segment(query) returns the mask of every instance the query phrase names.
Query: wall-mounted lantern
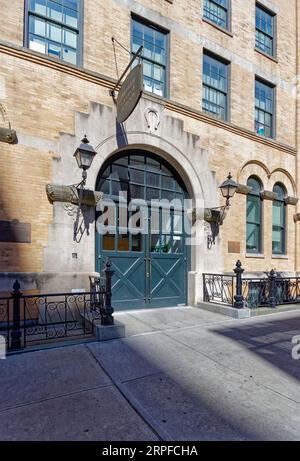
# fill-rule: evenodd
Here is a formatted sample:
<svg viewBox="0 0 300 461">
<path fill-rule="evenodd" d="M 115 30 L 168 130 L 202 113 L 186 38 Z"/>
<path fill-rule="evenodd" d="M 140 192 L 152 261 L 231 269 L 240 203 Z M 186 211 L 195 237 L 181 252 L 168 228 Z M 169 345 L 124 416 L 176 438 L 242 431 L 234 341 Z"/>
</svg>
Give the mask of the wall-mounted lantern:
<svg viewBox="0 0 300 461">
<path fill-rule="evenodd" d="M 232 176 L 230 172 L 227 178 L 219 187 L 223 196 L 226 200 L 226 204 L 225 208 L 229 210 L 230 204 L 230 200 L 235 194 L 238 188 L 238 184 L 232 179 Z"/>
<path fill-rule="evenodd" d="M 78 231 L 78 227 L 83 195 L 84 187 L 86 183 L 87 175 L 87 171 L 90 167 L 97 152 L 94 149 L 89 143 L 89 141 L 85 135 L 76 151 L 75 150 L 74 156 L 77 162 L 79 168 L 82 169 L 82 181 L 77 185 L 77 189 L 79 189 L 79 200 L 76 217 L 74 225 L 73 239 L 75 242 L 77 237 Z"/>
<path fill-rule="evenodd" d="M 235 194 L 238 188 L 238 184 L 232 179 L 231 173 L 230 172 L 227 178 L 219 187 L 221 191 L 222 195 L 226 200 L 226 204 L 221 207 L 209 209 L 210 214 L 209 212 L 210 218 L 206 220 L 210 223 L 211 229 L 211 233 L 207 237 L 207 248 L 210 250 L 215 243 L 216 238 L 219 233 L 219 226 L 222 225 L 224 220 L 226 216 L 226 212 L 230 207 L 230 200 Z"/>
</svg>

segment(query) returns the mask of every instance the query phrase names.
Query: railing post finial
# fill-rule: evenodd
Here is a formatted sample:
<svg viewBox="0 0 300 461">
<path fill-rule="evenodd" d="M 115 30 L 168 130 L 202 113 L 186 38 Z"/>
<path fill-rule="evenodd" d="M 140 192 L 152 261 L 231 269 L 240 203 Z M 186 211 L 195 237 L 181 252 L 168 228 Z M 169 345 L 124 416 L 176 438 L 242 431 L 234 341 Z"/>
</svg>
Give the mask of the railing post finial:
<svg viewBox="0 0 300 461">
<path fill-rule="evenodd" d="M 13 326 L 11 334 L 11 348 L 12 350 L 16 350 L 21 349 L 21 337 L 22 335 L 20 325 L 20 299 L 22 295 L 22 293 L 20 290 L 20 284 L 18 280 L 15 280 L 15 281 L 13 285 L 13 290 L 11 294 L 13 301 Z"/>
<path fill-rule="evenodd" d="M 269 283 L 269 304 L 271 308 L 276 308 L 276 281 L 277 277 L 276 273 L 274 269 L 273 268 L 269 274 L 268 273 Z"/>
<path fill-rule="evenodd" d="M 244 306 L 244 302 L 242 290 L 242 275 L 244 271 L 243 267 L 242 269 L 242 264 L 240 260 L 239 259 L 236 263 L 236 268 L 235 266 L 234 271 L 236 275 L 236 294 L 234 297 L 234 307 L 238 309 L 242 309 Z"/>
</svg>

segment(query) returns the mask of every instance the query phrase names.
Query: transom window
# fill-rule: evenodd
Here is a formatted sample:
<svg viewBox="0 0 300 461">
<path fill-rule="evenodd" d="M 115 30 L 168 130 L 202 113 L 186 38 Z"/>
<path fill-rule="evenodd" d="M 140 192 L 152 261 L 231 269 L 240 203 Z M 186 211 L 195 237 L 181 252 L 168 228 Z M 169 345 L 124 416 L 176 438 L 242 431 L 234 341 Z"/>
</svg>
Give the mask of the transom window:
<svg viewBox="0 0 300 461">
<path fill-rule="evenodd" d="M 286 208 L 285 204 L 284 199 L 286 195 L 286 191 L 284 187 L 280 184 L 275 184 L 273 190 L 277 195 L 277 199 L 273 203 L 273 215 L 272 238 L 272 250 L 273 254 L 285 254 L 285 239 L 286 231 L 285 233 L 286 213 Z"/>
<path fill-rule="evenodd" d="M 28 47 L 33 50 L 65 61 L 76 65 L 80 64 L 80 57 L 81 27 L 80 23 L 81 19 L 81 0 L 27 0 L 28 22 L 27 27 L 28 33 L 26 38 Z"/>
<path fill-rule="evenodd" d="M 203 63 L 203 86 L 202 107 L 203 111 L 222 120 L 227 120 L 228 116 L 228 108 L 227 110 L 228 102 L 228 64 L 204 52 Z"/>
<path fill-rule="evenodd" d="M 143 46 L 142 58 L 143 68 L 144 89 L 160 96 L 167 96 L 167 78 L 166 74 L 168 55 L 167 47 L 168 39 L 168 33 L 151 24 L 140 21 L 136 19 L 132 19 L 132 51 L 133 53 L 137 51 L 142 44 Z"/>
<path fill-rule="evenodd" d="M 167 164 L 154 155 L 144 154 L 139 151 L 131 151 L 129 155 L 122 155 L 104 169 L 97 182 L 96 189 L 104 193 L 104 204 L 106 199 L 112 200 L 117 205 L 111 212 L 104 208 L 105 217 L 112 213 L 110 217 L 110 225 L 106 228 L 108 232 L 103 235 L 103 250 L 108 251 L 125 251 L 138 252 L 145 251 L 146 238 L 149 239 L 149 248 L 151 253 L 167 253 L 178 254 L 183 252 L 184 228 L 184 199 L 188 197 L 185 187 L 175 171 L 171 171 Z M 142 226 L 140 219 L 148 219 L 149 231 L 145 236 L 138 228 Z M 173 206 L 169 207 L 163 205 L 173 201 Z M 134 206 L 132 210 L 128 205 L 134 200 Z M 145 201 L 147 205 L 146 212 L 144 205 Z M 131 228 L 131 224 L 136 226 Z"/>
<path fill-rule="evenodd" d="M 271 56 L 274 56 L 275 52 L 274 42 L 275 32 L 275 15 L 268 11 L 264 8 L 259 5 L 256 5 L 256 46 L 258 49 Z"/>
<path fill-rule="evenodd" d="M 162 163 L 154 158 L 147 155 L 130 153 L 132 154 L 123 156 L 116 160 L 104 170 L 96 189 L 101 191 L 106 195 L 116 200 L 122 195 L 127 196 L 128 203 L 133 199 L 141 199 L 151 203 L 151 200 L 159 200 L 166 199 L 170 201 L 177 199 L 181 202 L 185 199 L 185 192 L 179 181 L 174 178 L 174 174 Z"/>
<path fill-rule="evenodd" d="M 268 84 L 264 83 L 257 79 L 256 78 L 255 85 L 255 130 L 257 134 L 267 137 L 272 138 L 274 137 L 274 87 Z"/>
<path fill-rule="evenodd" d="M 224 29 L 228 29 L 229 23 L 229 0 L 204 0 L 203 12 L 203 16 L 207 19 L 213 22 Z"/>
<path fill-rule="evenodd" d="M 258 179 L 254 177 L 250 177 L 247 182 L 247 186 L 252 188 L 250 192 L 247 197 L 247 206 L 246 239 L 246 248 L 248 253 L 261 253 L 262 249 L 262 203 L 260 193 L 262 189 L 262 185 Z"/>
</svg>

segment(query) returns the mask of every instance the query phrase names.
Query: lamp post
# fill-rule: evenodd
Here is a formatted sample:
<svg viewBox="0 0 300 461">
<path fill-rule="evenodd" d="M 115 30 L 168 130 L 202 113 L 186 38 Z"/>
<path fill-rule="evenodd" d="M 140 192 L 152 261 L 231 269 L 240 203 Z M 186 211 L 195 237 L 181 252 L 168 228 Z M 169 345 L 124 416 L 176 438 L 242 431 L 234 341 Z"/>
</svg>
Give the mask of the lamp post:
<svg viewBox="0 0 300 461">
<path fill-rule="evenodd" d="M 219 187 L 221 191 L 222 195 L 226 200 L 225 206 L 210 209 L 210 213 L 214 218 L 211 222 L 211 228 L 212 232 L 207 237 L 207 248 L 211 249 L 213 244 L 215 244 L 215 239 L 219 232 L 219 227 L 223 222 L 225 218 L 225 210 L 228 210 L 230 206 L 230 200 L 235 194 L 238 188 L 238 184 L 232 179 L 231 173 L 229 173 L 227 178 Z"/>
<path fill-rule="evenodd" d="M 89 143 L 89 141 L 85 135 L 76 151 L 75 150 L 74 156 L 77 162 L 79 168 L 82 169 L 82 181 L 78 184 L 77 189 L 79 188 L 79 200 L 76 218 L 74 225 L 73 241 L 76 241 L 76 237 L 78 232 L 78 225 L 82 201 L 84 187 L 86 183 L 87 175 L 87 171 L 90 167 L 97 152 L 94 149 Z"/>
</svg>

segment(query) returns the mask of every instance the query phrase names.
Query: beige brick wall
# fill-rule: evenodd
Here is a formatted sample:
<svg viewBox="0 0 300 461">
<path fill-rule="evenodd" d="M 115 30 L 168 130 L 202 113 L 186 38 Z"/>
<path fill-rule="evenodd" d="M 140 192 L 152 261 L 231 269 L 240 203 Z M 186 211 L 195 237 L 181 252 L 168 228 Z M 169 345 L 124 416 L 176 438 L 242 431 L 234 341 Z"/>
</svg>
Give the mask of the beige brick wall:
<svg viewBox="0 0 300 461">
<path fill-rule="evenodd" d="M 203 46 L 220 50 L 220 56 L 225 51 L 234 57 L 231 67 L 231 122 L 236 125 L 254 131 L 254 81 L 255 69 L 262 74 L 269 75 L 280 83 L 277 87 L 277 140 L 296 147 L 296 39 L 296 0 L 271 0 L 278 9 L 277 63 L 255 51 L 255 0 L 232 0 L 232 38 L 202 20 L 202 1 L 190 1 L 174 0 L 173 4 L 162 0 L 139 0 L 140 14 L 147 11 L 154 15 L 162 25 L 168 24 L 171 31 L 170 48 L 170 99 L 201 111 L 202 60 Z M 74 133 L 74 112 L 79 111 L 87 112 L 89 100 L 112 106 L 112 101 L 106 88 L 53 69 L 5 54 L 0 52 L 0 76 L 6 81 L 6 96 L 0 102 L 4 104 L 14 129 L 18 132 L 51 140 L 58 140 L 60 132 Z M 47 201 L 44 190 L 45 184 L 52 180 L 52 153 L 42 152 L 19 145 L 11 146 L 0 144 L 0 157 L 2 176 L 0 182 L 1 204 L 0 219 L 18 219 L 32 224 L 32 244 L 0 244 L 0 271 L 12 270 L 35 271 L 42 270 L 43 249 L 47 242 L 47 226 L 52 218 L 52 209 Z M 210 169 L 216 172 L 217 181 L 221 182 L 230 170 L 236 178 L 241 168 L 250 160 L 261 162 L 271 173 L 277 169 L 283 169 L 296 179 L 296 157 L 292 155 L 254 141 L 209 124 L 170 112 L 174 116 L 184 120 L 185 129 L 200 136 L 202 147 L 208 150 Z M 112 78 L 117 78 L 111 37 L 113 36 L 130 49 L 130 11 L 123 2 L 112 0 L 86 0 L 84 16 L 84 68 Z M 264 258 L 245 258 L 245 218 L 246 196 L 237 195 L 221 230 L 221 236 L 225 260 L 226 270 L 231 270 L 236 259 L 241 258 L 248 270 L 265 270 L 274 266 L 279 270 L 293 270 L 295 266 L 295 238 L 300 251 L 300 238 L 293 221 L 294 207 L 288 205 L 288 259 L 272 259 L 271 242 L 272 202 L 264 201 Z M 23 0 L 8 2 L 0 0 L 2 11 L 0 31 L 0 39 L 13 45 L 23 46 Z M 117 46 L 117 59 L 120 73 L 128 61 L 129 55 Z M 241 254 L 228 254 L 228 241 L 241 241 Z M 300 127 L 298 118 L 298 148 L 300 145 Z M 300 45 L 297 55 L 300 63 Z"/>
</svg>

